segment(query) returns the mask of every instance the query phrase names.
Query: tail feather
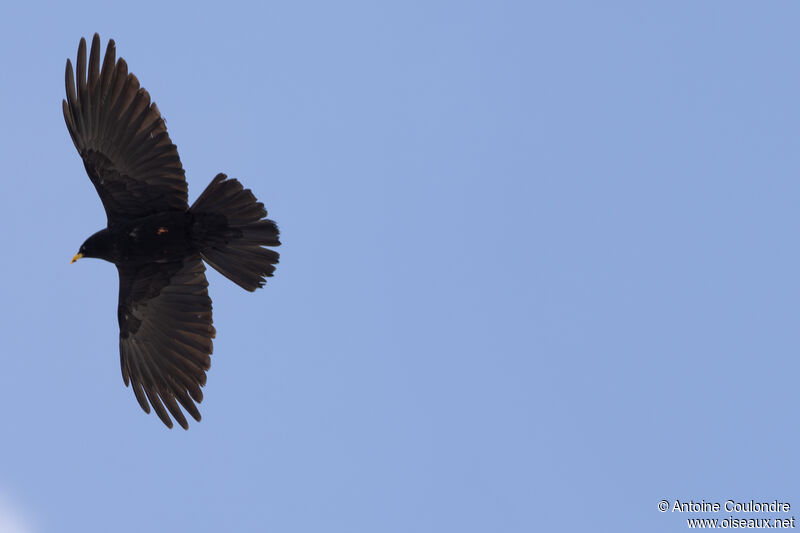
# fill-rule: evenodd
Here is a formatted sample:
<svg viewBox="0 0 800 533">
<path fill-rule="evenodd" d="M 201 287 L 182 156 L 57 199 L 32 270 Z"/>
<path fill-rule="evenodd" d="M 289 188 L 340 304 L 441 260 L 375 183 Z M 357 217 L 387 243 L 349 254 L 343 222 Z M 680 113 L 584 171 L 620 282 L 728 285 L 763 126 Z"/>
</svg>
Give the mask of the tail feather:
<svg viewBox="0 0 800 533">
<path fill-rule="evenodd" d="M 249 189 L 244 189 L 240 182 L 223 174 L 218 174 L 189 209 L 196 216 L 194 234 L 199 246 L 201 255 L 208 264 L 232 281 L 247 290 L 252 291 L 263 286 L 267 277 L 271 277 L 279 260 L 279 253 L 263 246 L 280 246 L 279 231 L 274 221 L 265 219 L 267 212 L 262 203 L 258 201 Z"/>
</svg>

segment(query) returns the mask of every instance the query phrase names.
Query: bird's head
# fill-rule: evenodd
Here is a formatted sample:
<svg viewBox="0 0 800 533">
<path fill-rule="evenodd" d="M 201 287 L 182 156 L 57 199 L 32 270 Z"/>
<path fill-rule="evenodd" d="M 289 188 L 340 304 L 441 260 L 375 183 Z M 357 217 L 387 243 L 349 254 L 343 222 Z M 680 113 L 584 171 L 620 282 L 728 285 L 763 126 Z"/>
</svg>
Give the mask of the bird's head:
<svg viewBox="0 0 800 533">
<path fill-rule="evenodd" d="M 110 235 L 107 229 L 103 229 L 88 238 L 81 246 L 77 254 L 71 259 L 71 264 L 84 257 L 91 258 L 98 258 L 107 260 L 111 260 L 111 248 Z"/>
</svg>

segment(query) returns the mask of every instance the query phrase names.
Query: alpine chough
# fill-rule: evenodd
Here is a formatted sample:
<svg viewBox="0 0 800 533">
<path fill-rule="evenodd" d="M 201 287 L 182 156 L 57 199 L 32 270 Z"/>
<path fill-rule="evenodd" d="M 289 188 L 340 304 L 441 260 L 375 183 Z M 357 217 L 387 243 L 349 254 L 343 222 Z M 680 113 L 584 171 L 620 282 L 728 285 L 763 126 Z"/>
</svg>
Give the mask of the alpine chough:
<svg viewBox="0 0 800 533">
<path fill-rule="evenodd" d="M 279 231 L 262 204 L 236 180 L 219 173 L 190 207 L 187 198 L 187 184 L 178 153 L 168 134 L 160 112 L 122 58 L 116 59 L 115 42 L 110 39 L 101 65 L 99 35 L 95 33 L 88 58 L 85 38 L 79 42 L 76 74 L 68 58 L 66 65 L 66 98 L 63 102 L 63 113 L 71 138 L 99 195 L 107 216 L 107 226 L 84 241 L 72 262 L 84 257 L 100 258 L 115 264 L 119 275 L 118 323 L 122 376 L 126 386 L 130 384 L 142 409 L 149 414 L 151 405 L 160 419 L 171 429 L 171 416 L 186 430 L 189 425 L 179 405 L 197 421 L 202 418 L 195 404 L 202 401 L 215 331 L 203 260 L 236 284 L 251 292 L 263 286 L 266 277 L 272 276 L 280 254 L 264 246 L 279 246 Z"/>
</svg>

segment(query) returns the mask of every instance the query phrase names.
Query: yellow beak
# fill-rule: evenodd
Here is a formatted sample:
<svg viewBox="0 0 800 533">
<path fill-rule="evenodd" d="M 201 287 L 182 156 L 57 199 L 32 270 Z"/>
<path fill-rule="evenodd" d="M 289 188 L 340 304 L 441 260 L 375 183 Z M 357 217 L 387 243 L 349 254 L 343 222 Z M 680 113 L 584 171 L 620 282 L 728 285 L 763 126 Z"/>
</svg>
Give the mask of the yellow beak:
<svg viewBox="0 0 800 533">
<path fill-rule="evenodd" d="M 74 263 L 75 262 L 83 257 L 83 253 L 79 253 L 75 255 L 70 262 L 70 264 Z"/>
</svg>

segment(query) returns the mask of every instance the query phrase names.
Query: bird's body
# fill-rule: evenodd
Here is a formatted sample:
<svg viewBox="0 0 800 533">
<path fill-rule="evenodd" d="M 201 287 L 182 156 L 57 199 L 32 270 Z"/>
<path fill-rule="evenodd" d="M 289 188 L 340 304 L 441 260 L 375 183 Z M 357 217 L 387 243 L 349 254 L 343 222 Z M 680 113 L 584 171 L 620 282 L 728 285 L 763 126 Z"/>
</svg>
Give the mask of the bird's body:
<svg viewBox="0 0 800 533">
<path fill-rule="evenodd" d="M 119 273 L 119 295 L 120 357 L 124 382 L 131 385 L 142 408 L 149 413 L 151 405 L 165 425 L 172 427 L 171 415 L 184 429 L 189 426 L 178 404 L 198 421 L 202 418 L 195 404 L 201 401 L 215 335 L 203 260 L 249 292 L 261 287 L 273 272 L 280 256 L 271 247 L 280 245 L 278 229 L 260 202 L 236 180 L 219 173 L 190 208 L 187 201 L 187 185 L 175 145 L 170 140 L 160 112 L 122 59 L 115 60 L 115 43 L 110 40 L 101 69 L 99 35 L 94 35 L 87 66 L 86 43 L 82 38 L 78 49 L 77 84 L 69 59 L 66 70 L 67 99 L 62 104 L 68 130 L 107 212 L 107 226 L 87 239 L 72 261 L 85 257 L 100 258 L 115 264 Z"/>
<path fill-rule="evenodd" d="M 115 264 L 132 264 L 153 262 L 160 263 L 179 260 L 193 253 L 199 252 L 199 248 L 193 234 L 194 216 L 189 212 L 170 211 L 128 221 L 113 224 L 91 236 L 87 242 L 91 248 L 90 256 L 106 260 Z"/>
</svg>

